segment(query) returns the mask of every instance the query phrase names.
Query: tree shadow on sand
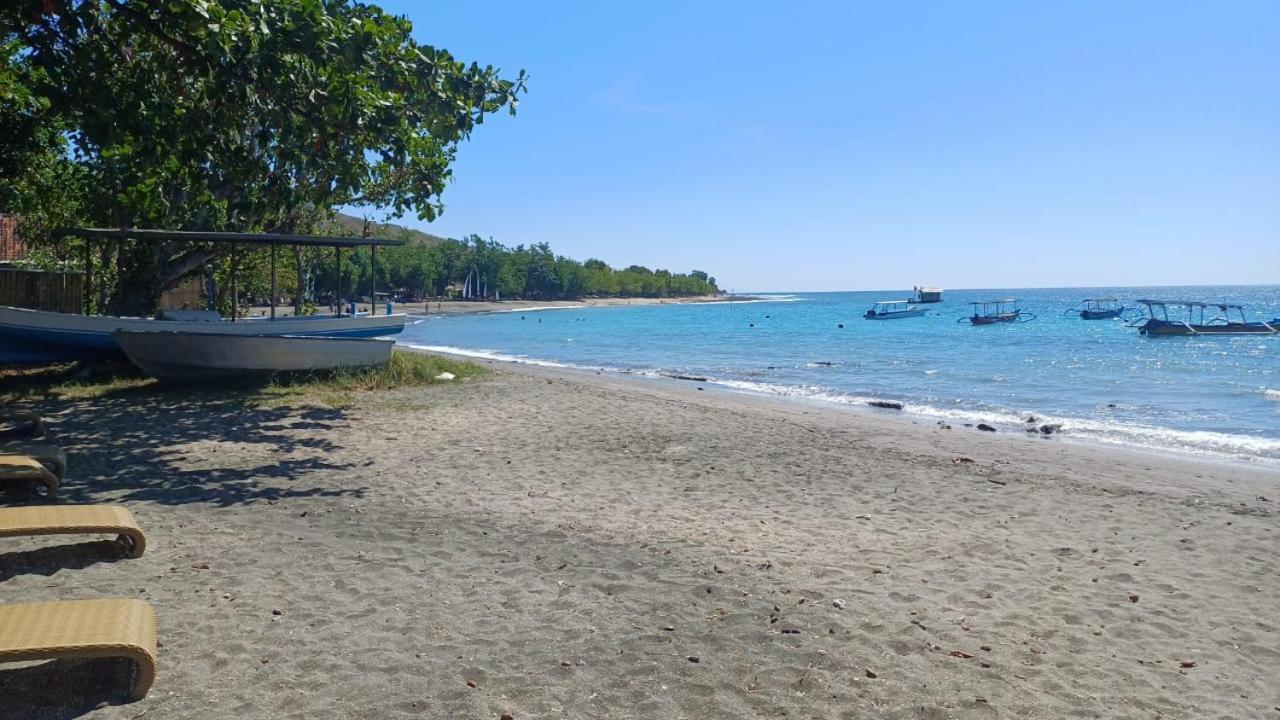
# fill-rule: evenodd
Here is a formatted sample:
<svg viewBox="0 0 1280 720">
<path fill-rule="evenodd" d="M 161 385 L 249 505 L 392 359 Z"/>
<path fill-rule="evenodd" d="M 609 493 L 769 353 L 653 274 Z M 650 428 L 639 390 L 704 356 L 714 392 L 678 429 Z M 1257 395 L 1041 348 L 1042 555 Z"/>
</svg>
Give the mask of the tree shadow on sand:
<svg viewBox="0 0 1280 720">
<path fill-rule="evenodd" d="M 342 471 L 352 466 L 329 462 L 324 456 L 337 449 L 336 436 L 352 431 L 344 410 L 332 408 L 261 407 L 250 387 L 187 388 L 166 388 L 152 385 L 111 391 L 91 400 L 65 400 L 47 395 L 39 402 L 25 402 L 24 407 L 42 412 L 51 423 L 54 441 L 63 446 L 69 458 L 68 476 L 58 493 L 62 502 L 95 502 L 109 496 L 113 502 L 146 502 L 168 505 L 199 503 L 226 506 L 299 497 L 361 495 L 365 488 L 305 486 L 304 482 L 312 473 Z M 201 469 L 182 469 L 176 446 L 204 441 L 220 451 L 202 458 Z M 237 456 L 237 447 L 258 446 L 252 454 L 280 458 L 265 464 L 250 465 Z"/>
</svg>

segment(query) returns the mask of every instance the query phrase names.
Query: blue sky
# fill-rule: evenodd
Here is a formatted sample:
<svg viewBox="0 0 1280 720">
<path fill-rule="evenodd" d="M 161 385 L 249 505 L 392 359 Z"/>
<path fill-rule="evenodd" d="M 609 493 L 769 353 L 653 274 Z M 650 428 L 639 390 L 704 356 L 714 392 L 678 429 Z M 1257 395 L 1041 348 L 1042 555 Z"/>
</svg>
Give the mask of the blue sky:
<svg viewBox="0 0 1280 720">
<path fill-rule="evenodd" d="M 420 3 L 384 0 L 383 7 L 413 19 L 417 38 L 465 59 L 531 73 L 530 89 L 515 118 L 493 117 L 460 150 L 443 217 L 428 225 L 407 217 L 408 223 L 447 236 L 480 233 L 509 245 L 547 241 L 563 255 L 684 271 L 703 268 L 737 291 L 888 289 L 926 283 L 955 288 L 1280 282 L 1280 3 L 1080 2 L 1076 3 L 836 2 Z"/>
</svg>

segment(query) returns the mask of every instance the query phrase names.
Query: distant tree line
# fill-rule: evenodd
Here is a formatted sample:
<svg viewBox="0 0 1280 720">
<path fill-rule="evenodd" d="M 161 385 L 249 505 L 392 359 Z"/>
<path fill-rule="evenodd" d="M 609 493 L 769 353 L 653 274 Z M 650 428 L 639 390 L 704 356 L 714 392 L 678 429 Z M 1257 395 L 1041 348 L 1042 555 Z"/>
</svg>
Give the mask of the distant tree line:
<svg viewBox="0 0 1280 720">
<path fill-rule="evenodd" d="M 547 243 L 509 247 L 473 234 L 466 238 L 429 242 L 413 238 L 405 246 L 377 248 L 377 291 L 405 300 L 445 297 L 503 299 L 562 300 L 593 297 L 686 297 L 718 293 L 715 278 L 700 270 L 678 273 L 635 265 L 619 270 L 595 258 L 583 262 L 556 254 Z M 336 297 L 351 299 L 369 296 L 371 285 L 371 251 L 366 247 L 342 252 L 340 282 L 334 250 L 304 249 L 301 272 L 293 272 L 295 263 L 281 264 L 277 279 L 277 293 L 287 301 L 297 297 L 300 280 L 302 301 L 309 304 L 326 305 Z M 266 303 L 270 293 L 267 250 L 244 252 L 237 262 L 240 303 Z M 226 293 L 229 264 L 225 261 L 213 273 L 216 306 L 229 310 Z M 409 231 L 389 226 L 379 236 L 409 238 Z"/>
</svg>

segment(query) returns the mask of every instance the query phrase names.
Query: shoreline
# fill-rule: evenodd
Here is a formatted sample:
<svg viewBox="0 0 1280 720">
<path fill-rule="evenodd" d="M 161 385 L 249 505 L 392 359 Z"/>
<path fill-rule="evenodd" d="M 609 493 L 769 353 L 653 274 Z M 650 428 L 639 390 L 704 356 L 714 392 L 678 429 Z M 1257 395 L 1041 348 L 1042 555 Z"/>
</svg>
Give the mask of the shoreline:
<svg viewBox="0 0 1280 720">
<path fill-rule="evenodd" d="M 466 349 L 437 346 L 397 344 L 398 348 L 415 352 L 433 353 L 478 363 L 491 368 L 524 368 L 554 373 L 560 371 L 575 377 L 602 379 L 606 378 L 623 383 L 654 383 L 668 385 L 680 392 L 697 392 L 706 388 L 716 393 L 777 403 L 782 406 L 796 405 L 839 413 L 851 413 L 859 416 L 919 425 L 924 424 L 1006 440 L 1058 443 L 1116 452 L 1161 457 L 1170 456 L 1192 462 L 1236 467 L 1280 474 L 1280 459 L 1229 453 L 1225 451 L 1162 447 L 1157 445 L 1076 435 L 1060 430 L 1049 435 L 1025 431 L 1028 425 L 1004 421 L 997 422 L 997 432 L 980 431 L 976 426 L 984 420 L 965 421 L 939 418 L 933 414 L 911 410 L 912 403 L 906 402 L 903 409 L 888 409 L 870 404 L 883 399 L 872 397 L 846 402 L 806 396 L 775 393 L 733 385 L 719 379 L 679 375 L 657 371 L 583 366 L 535 358 L 522 358 Z M 1032 412 L 1042 422 L 1051 424 L 1068 423 L 1080 420 Z M 1165 428 L 1155 428 L 1160 431 L 1180 432 Z"/>
<path fill-rule="evenodd" d="M 549 309 L 687 304 L 750 302 L 759 302 L 768 299 L 758 295 L 711 295 L 703 296 L 660 298 L 637 297 L 633 298 L 588 298 L 572 300 L 433 300 L 394 304 L 394 312 L 417 316 L 442 316 L 540 310 Z M 248 309 L 251 316 L 265 316 L 269 314 L 269 306 L 254 306 Z M 277 306 L 277 314 L 282 317 L 293 314 L 293 306 Z M 369 303 L 357 303 L 358 312 L 370 311 Z"/>
</svg>

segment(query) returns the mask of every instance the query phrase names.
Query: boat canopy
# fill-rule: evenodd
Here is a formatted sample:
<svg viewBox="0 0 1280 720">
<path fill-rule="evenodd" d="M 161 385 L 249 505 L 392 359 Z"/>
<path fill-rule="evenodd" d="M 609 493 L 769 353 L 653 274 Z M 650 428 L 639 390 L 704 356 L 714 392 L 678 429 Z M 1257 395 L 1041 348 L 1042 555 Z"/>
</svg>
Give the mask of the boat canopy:
<svg viewBox="0 0 1280 720">
<path fill-rule="evenodd" d="M 903 300 L 890 300 L 888 301 L 876 301 L 874 305 L 908 305 L 912 304 L 911 301 Z"/>
<path fill-rule="evenodd" d="M 61 227 L 51 232 L 54 238 L 78 237 L 86 240 L 84 251 L 85 278 L 83 304 L 85 313 L 88 313 L 92 287 L 92 259 L 90 247 L 93 240 L 124 240 L 166 242 L 170 241 L 228 243 L 231 247 L 230 281 L 232 301 L 232 321 L 236 321 L 236 312 L 238 305 L 237 280 L 237 245 L 270 245 L 270 318 L 275 319 L 276 283 L 276 251 L 279 246 L 333 247 L 335 255 L 335 288 L 341 288 L 341 252 L 343 248 L 369 247 L 371 256 L 370 298 L 376 299 L 377 272 L 376 251 L 378 246 L 403 246 L 407 241 L 377 238 L 335 237 L 296 234 L 169 230 L 157 229 Z M 341 317 L 342 310 L 340 298 L 336 310 L 337 317 Z"/>
<path fill-rule="evenodd" d="M 970 302 L 969 304 L 977 306 L 978 305 L 1008 304 L 1018 302 L 1013 298 L 1007 298 L 1005 299 L 996 299 Z"/>
<path fill-rule="evenodd" d="M 126 228 L 121 229 L 65 227 L 54 230 L 52 234 L 55 238 L 74 237 L 117 240 L 124 239 L 163 241 L 209 242 L 344 248 L 378 246 L 403 246 L 407 241 L 379 238 L 333 237 L 294 234 L 197 231 L 184 231 Z"/>
<path fill-rule="evenodd" d="M 1235 304 L 1196 301 L 1176 300 L 1162 300 L 1140 299 L 1135 302 L 1149 306 L 1178 306 L 1194 308 L 1216 308 L 1221 310 L 1236 309 L 1243 309 L 1243 305 Z"/>
</svg>

